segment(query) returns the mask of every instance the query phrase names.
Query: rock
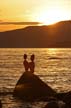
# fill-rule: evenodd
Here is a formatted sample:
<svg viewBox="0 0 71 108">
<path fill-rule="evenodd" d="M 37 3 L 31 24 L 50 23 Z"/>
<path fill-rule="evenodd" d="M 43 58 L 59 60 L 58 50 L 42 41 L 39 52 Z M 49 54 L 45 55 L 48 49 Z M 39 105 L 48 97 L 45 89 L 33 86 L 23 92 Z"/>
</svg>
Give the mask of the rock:
<svg viewBox="0 0 71 108">
<path fill-rule="evenodd" d="M 65 108 L 65 103 L 62 101 L 51 101 L 49 102 L 48 102 L 46 106 L 43 108 Z"/>
<path fill-rule="evenodd" d="M 70 104 L 71 102 L 71 91 L 70 91 L 66 93 L 63 99 L 63 100 L 66 104 Z"/>
<path fill-rule="evenodd" d="M 66 93 L 63 99 L 64 102 L 66 103 L 65 108 L 71 108 L 71 91 L 70 91 Z"/>
<path fill-rule="evenodd" d="M 59 108 L 58 103 L 55 101 L 50 101 L 52 102 L 48 102 L 46 106 L 43 108 Z"/>
<path fill-rule="evenodd" d="M 0 99 L 0 108 L 2 108 L 2 103 Z"/>
<path fill-rule="evenodd" d="M 70 104 L 66 104 L 64 108 L 71 108 L 71 102 Z"/>
<path fill-rule="evenodd" d="M 26 101 L 42 101 L 40 100 L 44 101 L 48 100 L 49 97 L 54 97 L 54 96 L 56 93 L 54 90 L 41 80 L 38 76 L 33 74 L 29 72 L 25 72 L 21 77 L 17 83 L 14 90 L 14 96 L 18 97 Z"/>
<path fill-rule="evenodd" d="M 64 93 L 56 93 L 55 96 L 57 99 L 58 100 L 60 100 L 64 102 L 65 103 L 64 107 L 60 107 L 63 108 L 71 108 L 71 91 Z"/>
<path fill-rule="evenodd" d="M 58 100 L 61 100 L 67 104 L 70 104 L 71 102 L 71 91 L 63 93 L 56 93 L 55 96 Z"/>
</svg>

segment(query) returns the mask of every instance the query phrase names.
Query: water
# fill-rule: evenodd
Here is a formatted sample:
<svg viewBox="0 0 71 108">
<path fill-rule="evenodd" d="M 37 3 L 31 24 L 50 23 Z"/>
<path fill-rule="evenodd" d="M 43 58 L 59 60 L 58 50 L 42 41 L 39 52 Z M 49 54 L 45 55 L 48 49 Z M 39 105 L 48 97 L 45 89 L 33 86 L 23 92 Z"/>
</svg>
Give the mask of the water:
<svg viewBox="0 0 71 108">
<path fill-rule="evenodd" d="M 35 55 L 35 65 L 36 63 L 35 74 L 37 75 L 45 82 L 55 90 L 58 92 L 66 92 L 71 90 L 71 49 L 69 48 L 65 49 L 61 48 L 63 49 L 57 48 L 59 49 L 47 48 L 42 49 L 36 48 L 32 49 L 24 48 L 26 49 L 13 48 L 11 49 L 7 48 L 5 49 L 1 48 L 0 51 L 0 92 L 6 93 L 9 92 L 13 92 L 15 86 L 18 80 L 23 73 L 24 72 L 23 61 L 23 55 L 25 52 L 28 56 L 28 62 L 30 59 L 30 55 L 34 53 Z M 18 100 L 15 99 L 12 95 L 13 94 L 4 94 L 6 95 L 1 95 L 0 98 L 1 99 L 3 104 L 3 108 L 43 108 L 45 106 L 46 102 L 36 102 L 32 103 L 26 102 L 22 102 Z"/>
</svg>

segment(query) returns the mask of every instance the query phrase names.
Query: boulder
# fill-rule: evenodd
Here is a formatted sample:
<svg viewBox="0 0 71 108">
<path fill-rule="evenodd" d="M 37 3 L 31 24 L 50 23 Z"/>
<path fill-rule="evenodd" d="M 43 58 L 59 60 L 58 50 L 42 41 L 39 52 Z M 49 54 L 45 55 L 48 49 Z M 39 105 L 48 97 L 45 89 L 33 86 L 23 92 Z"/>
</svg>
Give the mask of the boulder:
<svg viewBox="0 0 71 108">
<path fill-rule="evenodd" d="M 0 108 L 2 108 L 2 103 L 0 99 Z"/>
<path fill-rule="evenodd" d="M 14 90 L 14 96 L 15 96 L 24 100 L 25 101 L 46 101 L 50 98 L 48 97 L 54 97 L 54 96 L 56 93 L 53 89 L 44 82 L 36 75 L 29 72 L 24 72 L 24 73 L 20 78 L 17 83 Z"/>
<path fill-rule="evenodd" d="M 58 100 L 61 100 L 67 104 L 70 104 L 71 102 L 71 91 L 68 92 L 56 93 L 55 96 Z"/>
<path fill-rule="evenodd" d="M 48 102 L 46 106 L 43 108 L 59 108 L 57 101 L 52 101 Z"/>
</svg>

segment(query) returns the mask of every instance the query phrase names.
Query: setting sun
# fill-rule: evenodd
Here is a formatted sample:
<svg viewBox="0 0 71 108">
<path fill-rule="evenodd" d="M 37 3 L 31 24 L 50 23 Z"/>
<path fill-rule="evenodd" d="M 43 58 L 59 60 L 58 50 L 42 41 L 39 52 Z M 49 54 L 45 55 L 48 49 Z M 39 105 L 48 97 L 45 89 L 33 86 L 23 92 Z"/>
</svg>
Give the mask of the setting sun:
<svg viewBox="0 0 71 108">
<path fill-rule="evenodd" d="M 9 24 L 11 23 L 12 25 L 12 22 L 21 22 L 22 24 L 23 25 L 22 21 L 23 22 L 30 22 L 31 25 L 33 24 L 31 22 L 38 22 L 37 26 L 38 25 L 48 25 L 56 23 L 60 21 L 69 20 L 71 20 L 71 0 L 19 0 L 21 1 L 17 0 L 1 0 L 0 3 L 0 31 L 2 28 L 4 29 L 6 28 L 2 26 L 7 23 L 4 22 L 9 22 Z M 12 26 L 14 26 L 13 24 Z"/>
<path fill-rule="evenodd" d="M 46 11 L 46 10 L 41 9 L 41 12 L 36 15 L 36 18 L 33 19 L 35 19 L 43 25 L 48 25 L 53 24 L 57 22 L 65 20 L 69 20 L 70 18 L 68 14 L 66 17 L 66 11 L 64 10 L 53 8 L 51 9 Z"/>
</svg>

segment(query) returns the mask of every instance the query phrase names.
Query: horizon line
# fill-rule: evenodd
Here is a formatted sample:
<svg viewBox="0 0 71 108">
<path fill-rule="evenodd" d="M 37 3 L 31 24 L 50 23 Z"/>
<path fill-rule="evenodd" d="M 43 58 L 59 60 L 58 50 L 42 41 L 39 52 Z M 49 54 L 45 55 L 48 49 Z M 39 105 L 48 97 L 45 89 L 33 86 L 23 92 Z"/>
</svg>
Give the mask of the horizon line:
<svg viewBox="0 0 71 108">
<path fill-rule="evenodd" d="M 39 22 L 0 22 L 0 25 L 8 24 L 19 25 L 37 25 L 42 23 Z"/>
<path fill-rule="evenodd" d="M 41 25 L 43 23 L 41 22 L 17 22 L 19 21 L 15 22 L 2 22 L 1 20 L 0 25 Z M 57 21 L 60 22 L 67 21 L 71 21 L 71 20 L 60 20 L 62 21 Z M 56 22 L 56 23 L 57 23 L 58 22 Z"/>
</svg>

